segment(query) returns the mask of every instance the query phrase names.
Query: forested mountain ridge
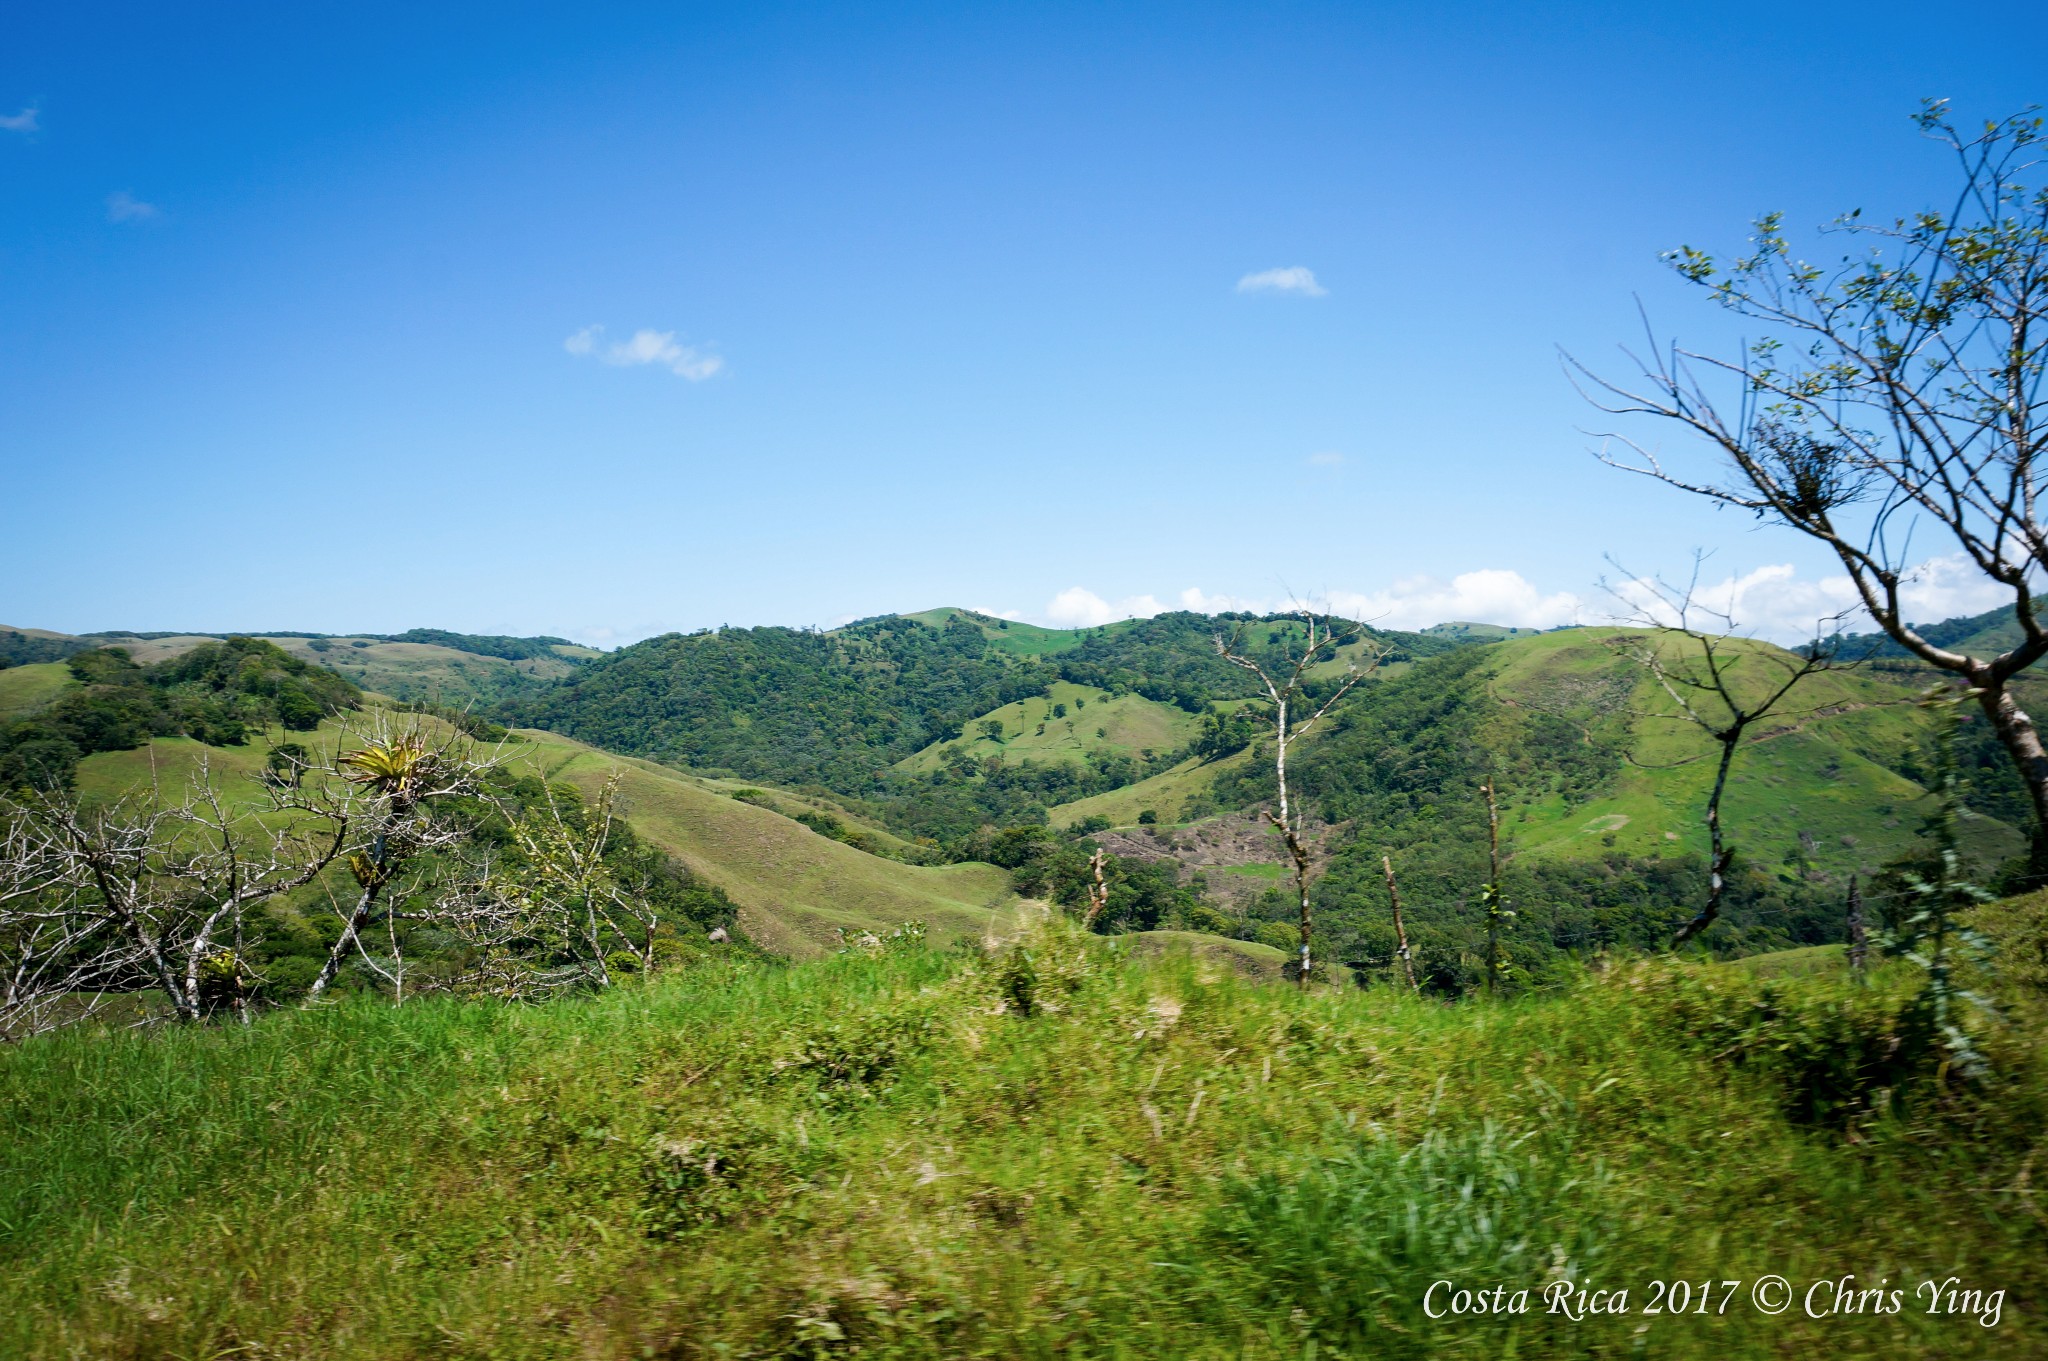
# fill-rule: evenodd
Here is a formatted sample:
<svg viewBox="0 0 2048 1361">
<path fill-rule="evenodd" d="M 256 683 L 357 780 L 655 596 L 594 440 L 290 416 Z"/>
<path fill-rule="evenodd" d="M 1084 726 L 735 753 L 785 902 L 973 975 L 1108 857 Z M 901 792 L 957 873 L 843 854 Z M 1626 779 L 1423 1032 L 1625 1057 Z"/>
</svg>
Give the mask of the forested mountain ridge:
<svg viewBox="0 0 2048 1361">
<path fill-rule="evenodd" d="M 547 692 L 508 701 L 499 716 L 618 750 L 697 768 L 790 784 L 819 783 L 849 795 L 873 792 L 887 767 L 931 745 L 959 737 L 968 723 L 1062 681 L 1114 694 L 1132 694 L 1199 715 L 1214 701 L 1248 697 L 1254 689 L 1245 673 L 1216 655 L 1215 632 L 1244 627 L 1259 650 L 1278 649 L 1300 622 L 1287 617 L 1169 614 L 1071 633 L 1017 626 L 969 611 L 939 610 L 862 621 L 828 632 L 768 626 L 665 635 L 609 653 Z M 1417 634 L 1369 631 L 1369 643 L 1387 654 L 1389 670 L 1458 645 Z"/>
</svg>

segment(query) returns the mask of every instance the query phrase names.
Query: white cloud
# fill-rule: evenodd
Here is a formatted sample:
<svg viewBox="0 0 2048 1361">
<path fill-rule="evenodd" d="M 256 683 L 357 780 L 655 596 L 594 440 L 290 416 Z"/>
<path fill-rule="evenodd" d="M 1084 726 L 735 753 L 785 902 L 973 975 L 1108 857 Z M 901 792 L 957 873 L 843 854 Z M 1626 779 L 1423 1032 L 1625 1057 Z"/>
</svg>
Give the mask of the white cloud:
<svg viewBox="0 0 2048 1361">
<path fill-rule="evenodd" d="M 1846 573 L 1802 581 L 1791 564 L 1773 564 L 1699 584 L 1693 596 L 1707 611 L 1730 620 L 1737 631 L 1788 643 L 1811 639 L 1815 633 L 1869 631 L 1875 628 Z M 1911 623 L 1928 623 L 1980 613 L 2010 601 L 2010 590 L 1984 577 L 1962 553 L 1925 561 L 1903 574 L 1900 592 L 1904 615 Z M 1646 580 L 1633 579 L 1615 584 L 1614 591 L 1627 605 L 1610 605 L 1603 613 L 1611 617 L 1635 609 L 1663 623 L 1673 622 L 1671 610 Z M 1719 619 L 1710 617 L 1695 624 L 1710 628 L 1722 627 Z"/>
<path fill-rule="evenodd" d="M 1021 621 L 1024 617 L 1020 611 L 1012 610 L 999 610 L 983 606 L 969 606 L 970 612 L 993 618 L 1014 621 Z"/>
<path fill-rule="evenodd" d="M 1319 284 L 1311 270 L 1301 266 L 1276 268 L 1245 275 L 1237 283 L 1236 290 L 1241 293 L 1264 292 L 1286 293 L 1309 297 L 1324 297 L 1328 291 Z"/>
<path fill-rule="evenodd" d="M 39 109 L 34 106 L 24 108 L 19 114 L 0 118 L 0 130 L 24 133 L 32 133 L 39 130 Z"/>
<path fill-rule="evenodd" d="M 1266 608 L 1263 602 L 1222 594 L 1211 595 L 1196 587 L 1190 587 L 1179 593 L 1178 602 L 1182 609 L 1197 613 L 1208 614 L 1245 611 L 1264 612 Z"/>
<path fill-rule="evenodd" d="M 1412 629 L 1457 619 L 1529 627 L 1546 627 L 1576 622 L 1585 603 L 1569 592 L 1544 594 L 1514 571 L 1492 570 L 1462 574 L 1447 583 L 1425 576 L 1407 577 L 1385 590 L 1374 592 L 1333 591 L 1317 598 L 1314 606 L 1389 628 Z M 1092 627 L 1130 617 L 1150 617 L 1171 608 L 1204 614 L 1231 612 L 1272 613 L 1298 608 L 1300 601 L 1246 597 L 1189 587 L 1178 593 L 1174 607 L 1165 606 L 1151 594 L 1129 596 L 1114 604 L 1078 585 L 1060 593 L 1047 606 L 1042 617 L 1055 627 Z"/>
<path fill-rule="evenodd" d="M 1516 571 L 1505 569 L 1483 569 L 1455 575 L 1448 583 L 1425 574 L 1403 578 L 1384 589 L 1366 592 L 1334 591 L 1329 594 L 1329 607 L 1340 614 L 1392 629 L 1418 629 L 1439 623 L 1458 621 L 1484 622 L 1516 627 L 1544 628 L 1579 622 L 1584 602 L 1572 592 L 1544 592 Z"/>
<path fill-rule="evenodd" d="M 660 332 L 649 329 L 638 330 L 629 339 L 600 347 L 603 325 L 590 325 L 565 338 L 564 347 L 571 355 L 597 357 L 606 364 L 623 367 L 658 365 L 689 381 L 698 382 L 712 377 L 724 368 L 724 357 L 694 346 L 677 344 L 675 332 Z"/>
<path fill-rule="evenodd" d="M 1529 628 L 1614 624 L 1640 610 L 1670 622 L 1648 581 L 1629 579 L 1613 584 L 1613 591 L 1545 590 L 1511 568 L 1486 568 L 1458 574 L 1447 580 L 1418 574 L 1369 591 L 1334 589 L 1316 595 L 1313 606 L 1384 628 L 1410 630 L 1456 620 Z M 1803 578 L 1792 564 L 1773 564 L 1699 583 L 1695 597 L 1705 609 L 1730 617 L 1737 631 L 1789 645 L 1813 638 L 1816 627 L 1854 632 L 1873 629 L 1846 574 Z M 1299 608 L 1301 602 L 1286 598 L 1253 598 L 1189 587 L 1177 592 L 1170 607 L 1148 592 L 1111 601 L 1078 584 L 1057 594 L 1034 619 L 1060 628 L 1094 627 L 1131 617 L 1150 617 L 1171 608 L 1212 615 L 1227 612 L 1273 613 Z M 1926 561 L 1902 575 L 1901 594 L 1909 621 L 1923 623 L 1979 613 L 2008 602 L 2011 593 L 1984 578 L 1961 554 Z M 1702 617 L 1695 624 L 1719 628 L 1718 620 Z"/>
<path fill-rule="evenodd" d="M 1127 598 L 1113 605 L 1083 587 L 1075 586 L 1059 593 L 1046 605 L 1045 618 L 1056 627 L 1069 628 L 1094 627 L 1127 618 L 1138 617 L 1148 618 L 1165 611 L 1166 607 L 1149 594 Z"/>
<path fill-rule="evenodd" d="M 105 201 L 108 220 L 115 223 L 137 220 L 147 220 L 159 216 L 159 209 L 154 205 L 137 199 L 129 192 L 124 190 L 110 194 Z"/>
<path fill-rule="evenodd" d="M 1335 467 L 1343 465 L 1346 460 L 1342 453 L 1334 451 L 1323 451 L 1310 454 L 1306 462 L 1311 466 L 1322 467 Z"/>
</svg>

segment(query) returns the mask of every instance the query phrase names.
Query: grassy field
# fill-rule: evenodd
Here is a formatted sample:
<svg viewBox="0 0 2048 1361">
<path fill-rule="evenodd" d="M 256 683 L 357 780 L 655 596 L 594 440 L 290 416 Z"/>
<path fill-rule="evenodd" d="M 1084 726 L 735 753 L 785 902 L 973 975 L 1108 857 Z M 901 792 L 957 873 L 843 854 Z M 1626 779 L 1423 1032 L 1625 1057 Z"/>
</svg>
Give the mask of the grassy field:
<svg viewBox="0 0 2048 1361">
<path fill-rule="evenodd" d="M 960 737 L 931 745 L 898 763 L 896 769 L 916 773 L 942 768 L 949 754 L 957 750 L 978 762 L 995 755 L 1006 764 L 1081 764 L 1092 751 L 1137 757 L 1148 751 L 1162 754 L 1187 745 L 1200 731 L 1200 717 L 1177 707 L 1132 694 L 1117 696 L 1096 688 L 1060 681 L 1052 683 L 1047 695 L 1031 697 L 996 709 L 968 724 Z M 1005 735 L 1000 741 L 981 735 L 980 725 L 988 720 L 1002 723 Z M 1055 705 L 1065 708 L 1063 716 L 1054 716 Z"/>
<path fill-rule="evenodd" d="M 1913 692 L 1860 671 L 1812 675 L 1796 689 L 1783 717 L 1762 725 L 1737 755 L 1723 811 L 1729 837 L 1754 861 L 1772 866 L 1801 860 L 1841 878 L 1852 872 L 1868 875 L 1914 843 L 1928 808 L 1922 788 L 1872 758 L 1896 761 L 1915 741 L 1924 718 L 1912 707 Z M 1633 635 L 1622 629 L 1576 629 L 1517 640 L 1498 649 L 1489 682 L 1493 694 L 1510 706 L 1626 710 L 1637 714 L 1632 756 L 1597 799 L 1567 805 L 1556 796 L 1532 798 L 1504 787 L 1508 830 L 1520 854 L 1538 857 L 1596 856 L 1610 850 L 1648 857 L 1681 849 L 1705 856 L 1707 841 L 1700 817 L 1714 773 L 1713 745 L 1695 726 L 1678 720 L 1676 706 L 1645 674 L 1616 666 L 1615 646 Z M 1993 865 L 2025 849 L 2021 833 L 1990 819 L 1966 815 L 1961 826 L 1966 848 L 1979 863 Z M 1763 662 L 1768 644 L 1754 644 L 1742 678 L 1749 690 L 1760 690 L 1775 673 Z"/>
<path fill-rule="evenodd" d="M 68 669 L 63 662 L 30 664 L 0 669 L 0 721 L 9 721 L 23 717 L 51 703 L 73 682 Z"/>
<path fill-rule="evenodd" d="M 731 797 L 732 783 L 704 781 L 650 762 L 614 757 L 555 734 L 523 730 L 517 735 L 529 748 L 520 759 L 592 793 L 615 769 L 622 774 L 628 817 L 636 831 L 724 889 L 741 905 L 741 926 L 757 944 L 791 958 L 816 957 L 837 945 L 836 932 L 880 931 L 910 919 L 924 920 L 936 940 L 978 939 L 989 931 L 1013 929 L 1017 900 L 1004 870 L 978 863 L 923 868 L 873 856 L 821 835 L 783 815 Z"/>
<path fill-rule="evenodd" d="M 783 968 L 714 963 L 595 999 L 532 1009 L 434 999 L 397 1008 L 365 999 L 234 1028 L 53 1036 L 0 1054 L 0 1348 L 8 1358 L 489 1358 L 510 1361 L 660 1357 L 1553 1358 L 2025 1357 L 2048 1352 L 2048 1232 L 2030 1186 L 2042 1146 L 2044 1079 L 2038 992 L 2008 1001 L 2009 1027 L 1986 1037 L 2001 1078 L 1984 1091 L 1918 1096 L 1846 1122 L 1800 1119 L 1800 1077 L 1759 1044 L 1752 1064 L 1694 1035 L 1696 1007 L 1755 1007 L 1880 1039 L 1906 974 L 1857 990 L 1832 971 L 1761 982 L 1721 965 L 1623 964 L 1563 990 L 1495 1005 L 1423 1003 L 1388 991 L 1296 991 L 1187 954 L 1148 959 L 1053 932 L 1010 957 L 910 950 Z M 1847 1275 L 1901 1290 L 1898 1313 L 1763 1313 L 1753 1292 L 1775 1274 L 1796 1294 Z M 1526 1315 L 1429 1317 L 1437 1280 L 1471 1290 L 1530 1291 Z M 1547 1312 L 1540 1291 L 1555 1282 L 1626 1294 L 1622 1314 Z M 1928 1314 L 1916 1287 L 1952 1276 L 2000 1313 Z M 1711 1281 L 1720 1308 L 1674 1310 L 1667 1283 Z M 2040 954 L 2039 930 L 2010 954 Z"/>
<path fill-rule="evenodd" d="M 270 638 L 272 642 L 293 655 L 337 671 L 365 689 L 408 701 L 423 700 L 455 705 L 517 692 L 573 673 L 576 667 L 566 659 L 536 658 L 515 661 L 476 654 L 436 644 L 349 639 L 321 640 L 330 644 L 324 651 L 315 649 L 308 639 Z M 586 649 L 575 649 L 578 654 L 599 655 Z"/>
<path fill-rule="evenodd" d="M 964 619 L 977 625 L 993 646 L 1019 656 L 1036 657 L 1059 653 L 1078 645 L 1082 636 L 1079 631 L 1055 629 L 1014 621 L 1008 621 L 951 607 L 942 607 L 903 616 L 941 629 L 954 619 Z"/>
<path fill-rule="evenodd" d="M 1252 758 L 1250 748 L 1211 762 L 1194 757 L 1137 783 L 1058 806 L 1049 812 L 1050 825 L 1062 828 L 1095 816 L 1107 817 L 1113 826 L 1134 826 L 1142 812 L 1153 811 L 1163 823 L 1180 823 L 1187 799 L 1204 797 L 1210 792 L 1216 775 L 1222 770 L 1242 766 Z"/>
</svg>

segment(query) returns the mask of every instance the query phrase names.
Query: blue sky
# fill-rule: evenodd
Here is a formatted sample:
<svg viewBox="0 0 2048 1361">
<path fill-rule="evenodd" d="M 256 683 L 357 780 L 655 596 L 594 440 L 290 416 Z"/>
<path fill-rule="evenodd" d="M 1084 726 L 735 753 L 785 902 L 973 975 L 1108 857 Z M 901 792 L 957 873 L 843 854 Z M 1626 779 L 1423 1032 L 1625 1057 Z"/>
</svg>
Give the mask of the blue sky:
<svg viewBox="0 0 2048 1361">
<path fill-rule="evenodd" d="M 2048 98 L 2048 10 L 1992 3 L 1963 25 L 1921 6 L 1745 6 L 366 6 L 48 7 L 11 18 L 0 81 L 0 623 L 60 628 L 540 631 L 605 642 L 723 623 L 818 624 L 947 602 L 1070 624 L 1187 603 L 1267 604 L 1316 593 L 1401 626 L 1463 616 L 1542 625 L 1602 615 L 1607 553 L 1638 571 L 1679 571 L 1704 546 L 1760 628 L 1792 633 L 1830 589 L 1828 564 L 1792 540 L 1599 467 L 1582 428 L 1598 423 L 1559 372 L 1559 345 L 1610 368 L 1637 331 L 1636 299 L 1681 338 L 1725 342 L 1728 324 L 1666 274 L 1657 253 L 1683 241 L 1727 250 L 1764 208 L 1813 225 L 1848 207 L 1904 212 L 1940 195 L 1947 166 L 1907 120 L 1927 94 L 1983 118 Z M 1984 607 L 1964 582 L 1936 577 L 1922 614 Z"/>
</svg>

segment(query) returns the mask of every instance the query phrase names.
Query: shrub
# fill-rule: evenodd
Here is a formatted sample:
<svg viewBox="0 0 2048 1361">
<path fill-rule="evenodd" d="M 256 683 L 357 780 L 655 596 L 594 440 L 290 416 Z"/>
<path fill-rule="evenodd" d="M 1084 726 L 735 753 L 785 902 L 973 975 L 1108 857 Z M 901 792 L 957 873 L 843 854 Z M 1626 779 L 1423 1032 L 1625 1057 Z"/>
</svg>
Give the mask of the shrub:
<svg viewBox="0 0 2048 1361">
<path fill-rule="evenodd" d="M 1869 1120 L 1948 1076 L 1924 996 L 1840 983 L 1831 987 L 1813 979 L 1795 988 L 1773 980 L 1730 982 L 1694 971 L 1670 971 L 1652 986 L 1664 996 L 1665 1024 L 1706 1051 L 1716 1063 L 1767 1075 L 1780 1087 L 1786 1116 L 1803 1124 L 1845 1127 Z"/>
<path fill-rule="evenodd" d="M 807 1177 L 823 1169 L 829 1161 L 805 1140 L 759 1126 L 737 1116 L 725 1116 L 684 1139 L 658 1138 L 649 1142 L 641 1157 L 641 1218 L 648 1237 L 673 1241 L 699 1229 L 777 1207 L 805 1187 Z"/>
<path fill-rule="evenodd" d="M 1300 1327 L 1330 1342 L 1373 1341 L 1375 1354 L 1428 1355 L 1423 1297 L 1434 1280 L 1539 1284 L 1547 1279 L 1583 1280 L 1606 1251 L 1614 1230 L 1598 1210 L 1608 1179 L 1600 1166 L 1574 1168 L 1567 1147 L 1569 1124 L 1546 1140 L 1488 1124 L 1455 1134 L 1435 1128 L 1406 1148 L 1390 1135 L 1360 1140 L 1346 1133 L 1341 1151 L 1226 1183 L 1222 1204 L 1210 1215 L 1206 1236 L 1220 1251 L 1244 1264 L 1272 1304 L 1293 1310 Z"/>
</svg>

